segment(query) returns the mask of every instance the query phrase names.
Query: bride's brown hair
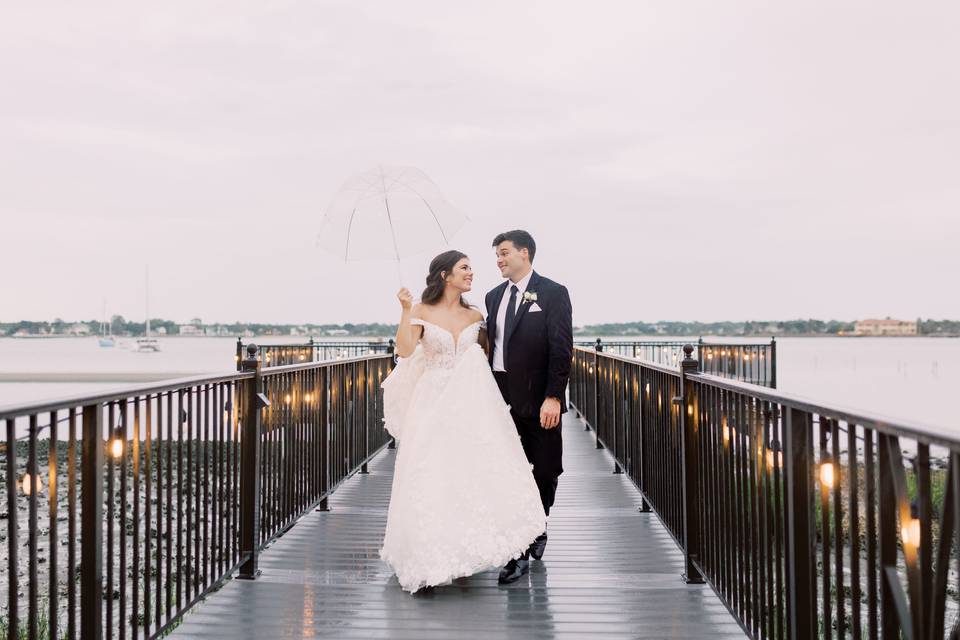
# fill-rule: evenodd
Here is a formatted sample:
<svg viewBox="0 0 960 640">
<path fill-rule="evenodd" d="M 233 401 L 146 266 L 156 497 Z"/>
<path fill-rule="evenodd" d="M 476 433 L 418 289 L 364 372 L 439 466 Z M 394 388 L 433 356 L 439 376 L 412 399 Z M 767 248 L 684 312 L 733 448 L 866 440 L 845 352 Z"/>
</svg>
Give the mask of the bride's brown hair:
<svg viewBox="0 0 960 640">
<path fill-rule="evenodd" d="M 426 279 L 426 287 L 421 295 L 421 303 L 428 305 L 434 305 L 442 299 L 446 284 L 445 279 L 461 259 L 469 257 L 465 254 L 456 250 L 450 250 L 437 256 L 431 261 Z M 460 302 L 462 306 L 468 309 L 472 307 L 460 296 Z"/>
</svg>

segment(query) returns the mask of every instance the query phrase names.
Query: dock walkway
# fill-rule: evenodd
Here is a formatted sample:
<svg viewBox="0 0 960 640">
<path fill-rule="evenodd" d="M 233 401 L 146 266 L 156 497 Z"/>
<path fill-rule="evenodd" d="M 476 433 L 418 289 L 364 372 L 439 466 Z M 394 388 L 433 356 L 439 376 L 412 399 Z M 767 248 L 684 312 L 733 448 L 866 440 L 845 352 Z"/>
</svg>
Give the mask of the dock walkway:
<svg viewBox="0 0 960 640">
<path fill-rule="evenodd" d="M 499 586 L 493 570 L 414 596 L 402 591 L 386 564 L 377 555 L 384 531 L 396 450 L 385 450 L 369 465 L 369 474 L 351 477 L 331 496 L 329 512 L 311 512 L 260 556 L 261 577 L 254 581 L 232 580 L 185 616 L 184 621 L 172 634 L 177 638 L 258 638 L 321 637 L 342 639 L 379 638 L 422 640 L 520 638 L 536 640 L 556 638 L 743 638 L 745 634 L 709 586 L 684 584 L 682 554 L 654 513 L 639 513 L 640 495 L 625 475 L 614 475 L 612 458 L 595 448 L 593 436 L 572 413 L 564 418 L 564 468 L 549 525 L 550 539 L 543 562 L 533 561 L 530 577 L 510 586 Z"/>
</svg>

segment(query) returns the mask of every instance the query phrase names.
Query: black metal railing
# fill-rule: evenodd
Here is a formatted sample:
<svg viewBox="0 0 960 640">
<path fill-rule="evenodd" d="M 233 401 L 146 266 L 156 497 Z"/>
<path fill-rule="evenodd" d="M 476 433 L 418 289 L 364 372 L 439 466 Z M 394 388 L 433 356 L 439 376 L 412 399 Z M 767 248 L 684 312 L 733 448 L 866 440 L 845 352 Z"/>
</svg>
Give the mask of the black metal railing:
<svg viewBox="0 0 960 640">
<path fill-rule="evenodd" d="M 6 491 L 5 574 L 0 637 L 101 638 L 155 638 L 165 634 L 186 610 L 236 572 L 247 578 L 256 577 L 258 551 L 313 506 L 324 506 L 331 491 L 351 473 L 366 470 L 366 461 L 389 441 L 382 427 L 382 396 L 379 383 L 392 367 L 392 356 L 377 356 L 263 369 L 255 346 L 250 346 L 239 373 L 182 379 L 99 394 L 0 408 L 0 426 L 4 427 L 2 478 Z"/>
<path fill-rule="evenodd" d="M 346 359 L 379 354 L 394 353 L 394 340 L 375 339 L 350 341 L 315 341 L 312 337 L 308 342 L 302 343 L 258 345 L 264 367 L 282 366 L 315 362 Z M 236 346 L 235 362 L 239 371 L 246 346 L 239 337 Z"/>
<path fill-rule="evenodd" d="M 695 343 L 693 357 L 701 362 L 702 371 L 720 376 L 775 388 L 777 384 L 777 345 L 775 337 L 768 343 L 705 342 L 702 338 Z M 667 366 L 677 367 L 684 357 L 683 348 L 688 343 L 680 341 L 634 340 L 605 341 L 598 337 L 595 341 L 576 341 L 575 346 L 588 347 L 626 357 L 639 359 Z"/>
<path fill-rule="evenodd" d="M 958 586 L 956 517 L 960 510 L 960 440 L 931 428 L 912 426 L 810 401 L 756 385 L 701 372 L 691 346 L 679 367 L 670 367 L 577 347 L 570 389 L 572 403 L 596 433 L 598 447 L 611 450 L 615 472 L 626 472 L 642 492 L 644 509 L 654 509 L 685 553 L 685 578 L 692 583 L 707 580 L 752 638 L 956 638 Z"/>
</svg>

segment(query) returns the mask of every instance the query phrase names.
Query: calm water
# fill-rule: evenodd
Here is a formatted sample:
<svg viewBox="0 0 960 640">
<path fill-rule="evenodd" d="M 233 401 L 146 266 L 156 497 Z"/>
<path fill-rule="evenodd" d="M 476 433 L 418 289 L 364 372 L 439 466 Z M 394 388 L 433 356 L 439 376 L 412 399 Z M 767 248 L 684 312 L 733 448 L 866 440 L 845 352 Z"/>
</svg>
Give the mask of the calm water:
<svg viewBox="0 0 960 640">
<path fill-rule="evenodd" d="M 908 423 L 925 423 L 960 433 L 960 421 L 950 401 L 960 387 L 960 339 L 938 338 L 784 338 L 778 340 L 779 388 L 821 402 L 896 418 Z M 161 353 L 138 353 L 120 345 L 112 349 L 100 348 L 94 338 L 74 339 L 0 339 L 0 373 L 39 372 L 158 372 L 176 374 L 192 374 L 229 371 L 234 368 L 235 338 L 161 338 Z M 0 405 L 87 391 L 94 391 L 119 385 L 100 383 L 0 383 Z M 303 338 L 269 337 L 262 342 L 304 342 Z"/>
</svg>

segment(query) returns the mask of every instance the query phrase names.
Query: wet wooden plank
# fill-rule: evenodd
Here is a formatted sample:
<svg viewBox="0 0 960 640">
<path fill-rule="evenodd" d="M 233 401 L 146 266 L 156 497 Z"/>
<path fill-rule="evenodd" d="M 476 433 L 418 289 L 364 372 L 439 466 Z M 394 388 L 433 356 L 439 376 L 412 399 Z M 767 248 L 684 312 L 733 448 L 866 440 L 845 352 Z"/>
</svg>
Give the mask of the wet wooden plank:
<svg viewBox="0 0 960 640">
<path fill-rule="evenodd" d="M 596 451 L 593 439 L 574 416 L 564 417 L 564 468 L 549 525 L 550 539 L 543 562 L 533 561 L 530 577 L 510 586 L 498 586 L 496 571 L 479 574 L 423 594 L 406 594 L 378 555 L 386 520 L 395 451 L 385 451 L 371 463 L 369 475 L 355 475 L 332 496 L 330 512 L 310 514 L 260 556 L 263 575 L 256 581 L 231 581 L 190 613 L 173 634 L 179 638 L 228 638 L 298 637 L 422 639 L 485 638 L 744 638 L 744 633 L 709 587 L 682 583 L 683 556 L 654 514 L 639 512 L 640 497 L 626 476 L 612 474 L 613 464 L 606 451 Z"/>
</svg>

